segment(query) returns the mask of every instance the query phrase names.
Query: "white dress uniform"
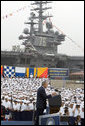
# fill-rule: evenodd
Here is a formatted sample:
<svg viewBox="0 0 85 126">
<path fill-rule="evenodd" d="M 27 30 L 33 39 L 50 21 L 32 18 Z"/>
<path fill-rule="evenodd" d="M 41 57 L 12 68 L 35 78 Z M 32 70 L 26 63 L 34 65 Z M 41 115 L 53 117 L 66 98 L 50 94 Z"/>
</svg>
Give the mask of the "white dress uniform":
<svg viewBox="0 0 85 126">
<path fill-rule="evenodd" d="M 73 108 L 69 108 L 69 116 L 73 116 Z"/>
<path fill-rule="evenodd" d="M 78 117 L 76 116 L 80 115 L 80 112 L 76 109 L 75 108 L 74 117 Z"/>
<path fill-rule="evenodd" d="M 60 110 L 60 114 L 63 115 L 64 113 L 64 107 L 61 107 Z"/>
<path fill-rule="evenodd" d="M 2 105 L 5 106 L 6 101 L 4 100 L 2 100 Z"/>
<path fill-rule="evenodd" d="M 80 115 L 83 120 L 84 118 L 84 112 L 82 111 L 80 111 Z"/>
<path fill-rule="evenodd" d="M 17 104 L 13 103 L 13 107 L 14 111 L 17 111 Z"/>
<path fill-rule="evenodd" d="M 33 103 L 30 103 L 28 107 L 30 109 L 28 110 L 33 110 L 34 106 L 33 107 Z"/>
<path fill-rule="evenodd" d="M 7 110 L 9 107 L 9 102 L 5 102 L 4 106 Z"/>
<path fill-rule="evenodd" d="M 22 102 L 21 111 L 26 111 L 27 109 L 27 105 L 23 103 Z"/>
<path fill-rule="evenodd" d="M 8 106 L 7 108 L 9 109 L 12 109 L 12 106 L 11 101 L 9 101 L 7 102 Z"/>
<path fill-rule="evenodd" d="M 17 107 L 16 105 L 17 108 L 17 111 L 20 111 L 20 103 L 17 103 Z"/>
</svg>

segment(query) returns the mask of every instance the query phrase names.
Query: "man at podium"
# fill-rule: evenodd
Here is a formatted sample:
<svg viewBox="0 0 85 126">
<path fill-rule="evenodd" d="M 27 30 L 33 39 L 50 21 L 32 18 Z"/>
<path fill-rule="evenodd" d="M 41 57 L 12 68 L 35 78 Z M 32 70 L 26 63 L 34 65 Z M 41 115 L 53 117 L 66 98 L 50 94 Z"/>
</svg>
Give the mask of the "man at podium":
<svg viewBox="0 0 85 126">
<path fill-rule="evenodd" d="M 46 99 L 52 98 L 52 97 L 56 95 L 56 92 L 51 93 L 53 94 L 47 95 L 45 91 L 45 90 L 48 86 L 48 82 L 47 81 L 44 81 L 43 80 L 42 85 L 37 91 L 37 98 L 36 109 L 37 107 L 36 116 L 36 121 L 35 125 L 39 125 L 39 117 L 41 114 L 42 116 L 45 108 L 46 110 Z"/>
</svg>

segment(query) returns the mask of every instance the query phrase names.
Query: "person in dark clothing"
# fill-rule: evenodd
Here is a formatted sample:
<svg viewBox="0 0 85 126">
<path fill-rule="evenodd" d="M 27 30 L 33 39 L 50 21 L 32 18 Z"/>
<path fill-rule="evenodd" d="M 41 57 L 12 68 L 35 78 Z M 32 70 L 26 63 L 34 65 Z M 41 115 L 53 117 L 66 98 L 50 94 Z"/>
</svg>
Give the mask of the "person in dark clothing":
<svg viewBox="0 0 85 126">
<path fill-rule="evenodd" d="M 76 118 L 75 124 L 73 125 L 81 125 L 81 118 L 79 114 Z"/>
<path fill-rule="evenodd" d="M 2 104 L 1 106 L 1 120 L 4 120 L 5 116 L 5 108 Z"/>
<path fill-rule="evenodd" d="M 35 125 L 39 125 L 39 117 L 41 114 L 42 116 L 45 108 L 46 110 L 46 99 L 52 98 L 51 97 L 56 95 L 55 91 L 54 93 L 51 94 L 53 95 L 46 95 L 45 89 L 49 86 L 48 85 L 47 81 L 43 81 L 45 82 L 42 82 L 42 86 L 38 89 L 37 93 L 37 97 L 36 108 L 37 108 L 36 115 L 36 120 Z"/>
</svg>

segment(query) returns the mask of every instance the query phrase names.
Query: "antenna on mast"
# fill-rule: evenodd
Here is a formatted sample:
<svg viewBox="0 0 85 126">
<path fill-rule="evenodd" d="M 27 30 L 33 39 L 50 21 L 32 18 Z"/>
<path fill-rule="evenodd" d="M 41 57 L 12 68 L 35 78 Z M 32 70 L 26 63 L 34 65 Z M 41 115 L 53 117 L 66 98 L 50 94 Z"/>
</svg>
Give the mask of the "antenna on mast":
<svg viewBox="0 0 85 126">
<path fill-rule="evenodd" d="M 34 19 L 39 19 L 39 23 L 38 27 L 39 29 L 39 33 L 43 33 L 43 21 L 47 19 L 49 17 L 53 17 L 50 15 L 47 16 L 42 14 L 47 10 L 52 8 L 50 7 L 44 7 L 42 6 L 48 4 L 46 3 L 51 3 L 53 2 L 45 1 L 33 1 L 35 2 L 30 5 L 37 5 L 37 7 L 33 9 L 30 10 L 35 11 L 39 12 L 38 13 L 38 16 L 35 16 Z"/>
</svg>

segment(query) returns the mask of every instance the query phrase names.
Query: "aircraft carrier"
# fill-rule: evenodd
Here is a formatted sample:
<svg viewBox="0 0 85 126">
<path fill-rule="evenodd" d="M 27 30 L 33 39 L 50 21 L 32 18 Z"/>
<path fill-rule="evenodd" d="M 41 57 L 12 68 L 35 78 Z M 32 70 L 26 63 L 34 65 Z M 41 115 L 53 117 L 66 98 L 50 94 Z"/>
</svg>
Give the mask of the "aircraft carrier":
<svg viewBox="0 0 85 126">
<path fill-rule="evenodd" d="M 72 71 L 80 71 L 84 70 L 84 57 L 82 56 L 69 56 L 61 54 L 58 53 L 58 45 L 61 45 L 64 41 L 65 43 L 65 37 L 67 37 L 58 31 L 59 30 L 54 31 L 52 23 L 49 19 L 53 16 L 51 15 L 45 15 L 44 13 L 49 9 L 51 9 L 51 7 L 49 6 L 51 2 L 52 1 L 35 1 L 31 3 L 31 4 L 33 8 L 31 11 L 30 16 L 27 22 L 25 22 L 25 25 L 28 27 L 24 29 L 22 33 L 19 37 L 19 42 L 20 40 L 23 46 L 24 44 L 25 49 L 24 52 L 18 51 L 20 50 L 5 51 L 1 51 L 1 64 L 4 65 L 14 66 L 31 67 L 40 67 L 57 68 L 69 68 L 71 72 Z M 35 12 L 37 12 L 37 16 L 36 14 Z M 45 25 L 45 29 L 44 31 L 44 27 Z"/>
</svg>

